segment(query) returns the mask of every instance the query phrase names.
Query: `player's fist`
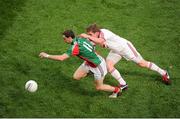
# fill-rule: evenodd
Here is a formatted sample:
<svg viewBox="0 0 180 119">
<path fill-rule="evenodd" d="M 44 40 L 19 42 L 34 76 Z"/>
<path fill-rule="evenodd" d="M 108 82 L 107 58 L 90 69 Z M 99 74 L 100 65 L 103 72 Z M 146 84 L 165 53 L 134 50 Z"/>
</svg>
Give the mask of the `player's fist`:
<svg viewBox="0 0 180 119">
<path fill-rule="evenodd" d="M 41 52 L 39 55 L 40 58 L 48 58 L 49 56 L 50 55 L 44 52 Z"/>
</svg>

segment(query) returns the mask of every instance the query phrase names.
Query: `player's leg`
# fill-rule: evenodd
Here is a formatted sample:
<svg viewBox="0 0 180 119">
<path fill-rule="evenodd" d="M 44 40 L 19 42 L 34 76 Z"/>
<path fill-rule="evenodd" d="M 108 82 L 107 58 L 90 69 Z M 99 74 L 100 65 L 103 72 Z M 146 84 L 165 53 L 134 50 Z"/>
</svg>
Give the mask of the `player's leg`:
<svg viewBox="0 0 180 119">
<path fill-rule="evenodd" d="M 113 77 L 119 82 L 121 89 L 126 89 L 128 85 L 126 83 L 122 77 L 119 71 L 115 68 L 115 64 L 120 61 L 122 57 L 118 54 L 116 52 L 110 51 L 110 52 L 107 57 L 106 60 L 106 61 L 108 72 L 110 72 Z"/>
<path fill-rule="evenodd" d="M 103 85 L 103 80 L 105 79 L 102 78 L 100 79 L 96 79 L 95 82 L 96 90 L 100 90 L 110 92 L 116 91 L 115 90 L 116 87 L 110 86 L 112 85 L 104 84 Z M 118 87 L 117 86 L 117 88 L 118 88 Z"/>
<path fill-rule="evenodd" d="M 80 65 L 78 69 L 77 69 L 73 75 L 73 79 L 78 80 L 79 80 L 84 77 L 86 76 L 89 71 L 89 70 L 85 63 L 84 63 Z"/>
<path fill-rule="evenodd" d="M 165 75 L 166 73 L 166 71 L 157 66 L 155 63 L 148 61 L 147 61 L 143 59 L 144 60 L 140 60 L 138 63 L 138 64 L 140 67 L 144 67 L 157 72 L 161 75 Z"/>
<path fill-rule="evenodd" d="M 141 67 L 147 68 L 158 73 L 163 77 L 163 81 L 167 84 L 168 84 L 170 83 L 169 76 L 167 72 L 168 71 L 166 71 L 158 66 L 154 63 L 149 61 L 144 60 L 140 54 L 141 53 L 137 52 L 136 48 L 131 44 L 133 43 L 128 43 L 128 45 L 127 43 L 128 47 L 126 51 L 127 52 L 126 55 L 127 53 L 127 58 L 133 61 Z"/>
<path fill-rule="evenodd" d="M 101 64 L 96 67 L 97 68 L 92 68 L 91 66 L 90 70 L 94 73 L 95 82 L 96 90 L 107 91 L 107 92 L 111 92 L 115 93 L 114 97 L 111 98 L 116 98 L 118 94 L 119 92 L 120 94 L 121 89 L 118 87 L 114 87 L 110 85 L 106 84 L 103 83 L 104 78 L 107 73 L 107 69 L 105 60 L 103 58 L 99 58 L 101 59 Z"/>
<path fill-rule="evenodd" d="M 158 66 L 154 63 L 149 61 L 147 61 L 143 59 L 144 60 L 139 61 L 138 64 L 140 67 L 144 67 L 156 72 L 160 74 L 161 75 L 163 80 L 165 84 L 170 84 L 171 83 L 170 78 L 166 70 L 163 69 Z"/>
<path fill-rule="evenodd" d="M 97 90 L 105 91 L 109 92 L 113 92 L 112 95 L 108 96 L 111 98 L 116 98 L 121 91 L 122 90 L 118 87 L 114 87 L 110 85 L 106 84 L 103 84 L 103 79 L 104 78 L 95 80 L 96 91 Z"/>
</svg>

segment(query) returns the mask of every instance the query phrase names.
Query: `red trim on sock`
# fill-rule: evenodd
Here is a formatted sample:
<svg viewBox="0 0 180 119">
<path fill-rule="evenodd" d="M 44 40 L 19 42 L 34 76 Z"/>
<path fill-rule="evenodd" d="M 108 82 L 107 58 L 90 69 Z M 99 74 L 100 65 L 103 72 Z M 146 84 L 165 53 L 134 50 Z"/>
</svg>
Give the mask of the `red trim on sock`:
<svg viewBox="0 0 180 119">
<path fill-rule="evenodd" d="M 118 87 L 113 87 L 116 89 L 112 92 L 116 93 L 120 90 L 119 89 Z"/>
<path fill-rule="evenodd" d="M 120 80 L 121 78 L 122 77 L 118 77 L 117 80 Z"/>
<path fill-rule="evenodd" d="M 152 63 L 150 62 L 149 67 L 151 70 L 152 64 Z"/>
</svg>

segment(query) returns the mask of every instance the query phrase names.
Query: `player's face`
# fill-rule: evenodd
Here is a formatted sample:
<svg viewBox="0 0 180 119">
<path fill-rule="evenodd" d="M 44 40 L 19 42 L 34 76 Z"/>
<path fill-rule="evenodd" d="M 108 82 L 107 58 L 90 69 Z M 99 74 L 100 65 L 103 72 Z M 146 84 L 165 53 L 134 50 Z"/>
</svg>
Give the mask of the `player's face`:
<svg viewBox="0 0 180 119">
<path fill-rule="evenodd" d="M 86 33 L 89 35 L 93 37 L 94 37 L 98 38 L 99 34 L 99 32 L 96 32 L 94 33 L 90 31 L 91 32 Z"/>
<path fill-rule="evenodd" d="M 63 37 L 64 41 L 65 42 L 69 44 L 73 41 L 71 40 L 72 38 L 71 37 L 67 38 L 68 37 Z"/>
</svg>

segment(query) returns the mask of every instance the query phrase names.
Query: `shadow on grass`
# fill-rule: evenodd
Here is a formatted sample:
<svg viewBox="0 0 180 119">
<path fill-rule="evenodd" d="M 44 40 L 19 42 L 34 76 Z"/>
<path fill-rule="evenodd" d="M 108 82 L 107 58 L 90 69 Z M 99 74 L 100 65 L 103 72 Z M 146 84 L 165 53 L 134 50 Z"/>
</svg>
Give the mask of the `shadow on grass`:
<svg viewBox="0 0 180 119">
<path fill-rule="evenodd" d="M 52 87 L 57 88 L 55 89 L 60 89 L 61 91 L 65 90 L 69 90 L 68 91 L 73 93 L 77 95 L 88 96 L 92 97 L 97 96 L 103 94 L 99 91 L 96 91 L 95 87 L 96 86 L 91 84 L 94 82 L 94 77 L 91 75 L 89 75 L 85 78 L 80 79 L 82 80 L 74 80 L 72 75 L 67 75 L 64 73 L 60 71 L 58 72 L 51 72 L 50 77 L 54 80 L 52 81 L 51 79 L 51 84 L 48 85 L 53 85 Z M 92 89 L 89 89 L 90 88 Z"/>
<path fill-rule="evenodd" d="M 22 7 L 23 7 L 26 1 L 27 0 L 0 0 L 0 40 L 2 40 L 6 32 L 12 25 L 14 20 L 17 15 L 18 12 L 22 11 Z"/>
<path fill-rule="evenodd" d="M 136 71 L 122 70 L 124 71 L 120 71 L 120 72 L 122 76 L 122 77 L 129 76 L 134 77 L 135 81 L 137 77 L 141 78 L 141 79 L 145 78 L 147 80 L 148 78 L 148 81 L 152 81 L 164 83 L 162 81 L 162 76 L 159 74 L 155 72 L 153 73 L 155 74 L 148 73 L 153 71 L 147 70 L 147 72 L 143 73 L 145 72 Z M 168 72 L 170 76 L 170 78 L 173 84 L 173 81 L 177 80 L 178 78 L 179 80 L 179 77 L 175 77 L 171 75 L 171 72 Z"/>
<path fill-rule="evenodd" d="M 89 74 L 88 77 L 90 78 L 83 78 L 82 80 L 78 81 L 74 80 L 72 77 L 72 75 L 67 75 L 61 71 L 57 71 L 58 69 L 56 71 L 58 72 L 50 72 L 50 74 L 49 74 L 52 79 L 52 76 L 54 80 L 53 87 L 57 87 L 57 89 L 60 89 L 67 90 L 78 95 L 82 95 L 92 97 L 100 96 L 105 94 L 100 92 L 102 91 L 96 91 L 95 86 L 93 85 L 89 85 L 90 82 L 91 84 L 94 80 L 94 78 L 92 74 Z M 144 80 L 143 77 L 146 80 L 154 82 L 162 82 L 161 76 L 158 74 L 152 74 L 148 73 L 148 71 L 144 73 L 145 72 L 133 71 L 132 71 L 125 70 L 121 71 L 122 76 L 126 77 L 124 76 L 136 77 L 133 79 L 136 80 L 135 78 L 142 78 L 140 79 Z M 115 79 L 112 78 L 112 76 L 108 75 L 105 79 L 105 83 L 116 86 Z M 173 77 L 173 80 L 176 80 L 176 77 Z M 110 76 L 113 80 L 108 79 Z M 86 88 L 85 85 L 88 85 Z M 92 89 L 93 87 L 94 89 L 93 91 Z M 90 87 L 91 89 L 89 89 Z M 108 96 L 108 93 L 107 94 Z"/>
</svg>

